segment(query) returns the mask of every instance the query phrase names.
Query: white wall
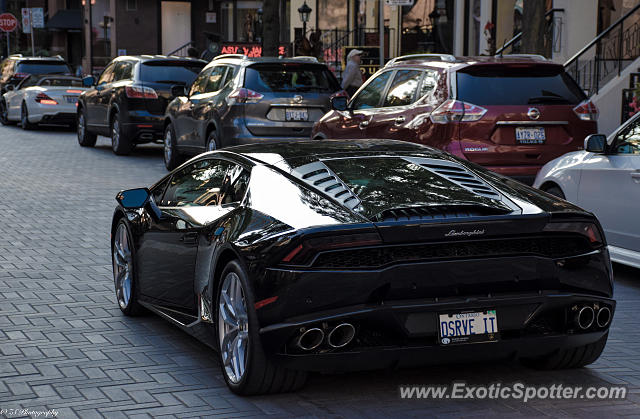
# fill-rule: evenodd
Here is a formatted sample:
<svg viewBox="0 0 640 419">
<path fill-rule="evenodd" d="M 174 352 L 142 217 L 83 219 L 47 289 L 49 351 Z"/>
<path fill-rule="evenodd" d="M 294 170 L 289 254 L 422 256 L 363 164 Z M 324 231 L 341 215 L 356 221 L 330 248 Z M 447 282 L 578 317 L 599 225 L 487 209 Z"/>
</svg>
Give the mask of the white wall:
<svg viewBox="0 0 640 419">
<path fill-rule="evenodd" d="M 562 18 L 561 49 L 559 53 L 553 53 L 553 61 L 563 64 L 588 43 L 597 36 L 598 0 L 553 0 L 553 7 L 565 9 L 564 13 L 558 13 Z"/>
</svg>

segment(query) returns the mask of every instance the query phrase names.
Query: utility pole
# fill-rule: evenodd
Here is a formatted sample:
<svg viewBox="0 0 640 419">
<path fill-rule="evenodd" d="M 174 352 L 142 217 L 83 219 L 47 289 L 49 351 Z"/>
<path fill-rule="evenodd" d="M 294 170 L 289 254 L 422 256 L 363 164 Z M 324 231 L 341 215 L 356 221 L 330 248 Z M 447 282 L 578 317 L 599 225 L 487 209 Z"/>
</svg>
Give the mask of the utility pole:
<svg viewBox="0 0 640 419">
<path fill-rule="evenodd" d="M 31 9 L 29 6 L 29 0 L 26 0 L 26 7 L 28 11 L 29 20 L 30 26 L 30 32 L 31 42 L 32 52 L 32 56 L 35 57 L 35 49 L 34 32 L 34 28 L 32 16 Z"/>
<path fill-rule="evenodd" d="M 384 67 L 384 0 L 379 0 L 379 46 L 380 64 L 380 68 Z"/>
</svg>

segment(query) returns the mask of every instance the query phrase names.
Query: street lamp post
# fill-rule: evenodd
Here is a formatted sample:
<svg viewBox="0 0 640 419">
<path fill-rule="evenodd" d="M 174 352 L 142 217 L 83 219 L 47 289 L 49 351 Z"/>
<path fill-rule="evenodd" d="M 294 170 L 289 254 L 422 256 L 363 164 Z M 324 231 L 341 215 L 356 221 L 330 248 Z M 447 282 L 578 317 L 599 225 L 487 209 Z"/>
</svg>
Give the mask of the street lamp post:
<svg viewBox="0 0 640 419">
<path fill-rule="evenodd" d="M 300 18 L 303 23 L 303 38 L 306 37 L 306 25 L 309 20 L 310 14 L 313 10 L 306 4 L 306 0 L 302 6 L 298 8 L 298 11 L 300 15 Z"/>
</svg>

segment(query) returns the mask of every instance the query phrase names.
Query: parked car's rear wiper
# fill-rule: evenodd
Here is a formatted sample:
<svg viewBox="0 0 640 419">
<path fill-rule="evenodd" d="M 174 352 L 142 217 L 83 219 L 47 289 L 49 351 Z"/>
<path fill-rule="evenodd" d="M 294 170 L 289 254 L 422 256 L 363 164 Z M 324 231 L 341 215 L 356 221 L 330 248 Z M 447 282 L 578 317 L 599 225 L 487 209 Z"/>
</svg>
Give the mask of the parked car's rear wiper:
<svg viewBox="0 0 640 419">
<path fill-rule="evenodd" d="M 539 104 L 547 102 L 554 102 L 567 104 L 570 102 L 567 99 L 559 96 L 538 96 L 536 97 L 532 97 L 528 99 L 528 104 Z"/>
</svg>

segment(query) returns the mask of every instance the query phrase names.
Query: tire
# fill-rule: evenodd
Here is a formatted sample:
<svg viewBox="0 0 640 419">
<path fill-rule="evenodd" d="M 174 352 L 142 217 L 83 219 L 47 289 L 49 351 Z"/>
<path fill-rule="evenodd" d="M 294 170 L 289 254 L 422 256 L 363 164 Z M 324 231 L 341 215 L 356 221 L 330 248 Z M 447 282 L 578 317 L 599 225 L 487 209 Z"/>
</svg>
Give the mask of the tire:
<svg viewBox="0 0 640 419">
<path fill-rule="evenodd" d="M 144 311 L 137 299 L 138 294 L 136 277 L 135 260 L 135 256 L 132 237 L 128 226 L 124 219 L 120 219 L 117 225 L 111 242 L 112 256 L 112 266 L 114 278 L 114 284 L 117 302 L 122 312 L 128 316 L 135 316 L 140 314 Z"/>
<path fill-rule="evenodd" d="M 180 165 L 182 161 L 182 157 L 177 149 L 175 131 L 172 124 L 170 122 L 165 129 L 163 140 L 164 148 L 163 158 L 166 169 L 170 171 L 174 169 Z"/>
<path fill-rule="evenodd" d="M 543 190 L 548 193 L 562 199 L 566 199 L 564 194 L 561 189 L 557 186 L 556 185 L 552 185 L 545 188 Z"/>
<path fill-rule="evenodd" d="M 216 303 L 215 333 L 217 341 L 219 359 L 223 376 L 229 388 L 238 395 L 253 395 L 294 391 L 299 389 L 305 384 L 307 376 L 306 372 L 287 369 L 273 364 L 267 357 L 262 347 L 258 331 L 259 326 L 253 304 L 254 300 L 245 271 L 238 262 L 234 260 L 228 263 L 224 269 L 217 288 Z M 233 339 L 233 329 L 228 330 L 235 320 L 239 326 Z M 244 358 L 238 348 L 242 346 L 242 339 L 246 339 L 244 346 Z M 235 318 L 226 307 L 234 307 Z M 238 303 L 236 298 L 230 298 L 230 296 L 243 296 Z M 240 375 L 236 373 L 242 365 L 244 369 Z M 236 347 L 235 353 L 229 348 Z M 238 360 L 237 369 L 234 360 Z M 224 322 L 223 317 L 230 319 Z M 236 289 L 230 284 L 235 283 Z M 223 294 L 228 296 L 223 299 Z M 233 340 L 229 342 L 230 336 Z M 227 346 L 226 351 L 223 345 Z"/>
<path fill-rule="evenodd" d="M 563 349 L 558 350 L 547 356 L 531 359 L 522 359 L 521 363 L 526 366 L 534 369 L 543 370 L 553 370 L 581 368 L 594 362 L 598 359 L 605 347 L 608 337 L 608 333 L 596 342 L 575 348 Z"/>
<path fill-rule="evenodd" d="M 115 113 L 111 119 L 111 128 L 110 126 L 112 148 L 113 152 L 117 155 L 126 155 L 130 154 L 133 149 L 131 138 L 128 137 L 124 134 L 120 120 L 119 113 Z"/>
<path fill-rule="evenodd" d="M 94 147 L 96 143 L 97 139 L 97 135 L 92 133 L 88 132 L 87 123 L 84 110 L 79 107 L 77 115 L 77 137 L 79 145 L 83 147 Z"/>
<path fill-rule="evenodd" d="M 207 138 L 206 145 L 205 143 L 207 153 L 208 151 L 214 151 L 220 148 L 220 143 L 217 134 L 215 130 L 213 130 L 208 134 Z"/>
<path fill-rule="evenodd" d="M 8 118 L 8 109 L 5 100 L 0 100 L 0 123 L 5 126 L 10 125 L 12 125 L 12 123 Z"/>
<path fill-rule="evenodd" d="M 29 118 L 28 113 L 27 105 L 23 101 L 21 108 L 21 125 L 24 130 L 31 130 L 36 128 L 37 124 L 30 123 L 28 119 Z"/>
</svg>

